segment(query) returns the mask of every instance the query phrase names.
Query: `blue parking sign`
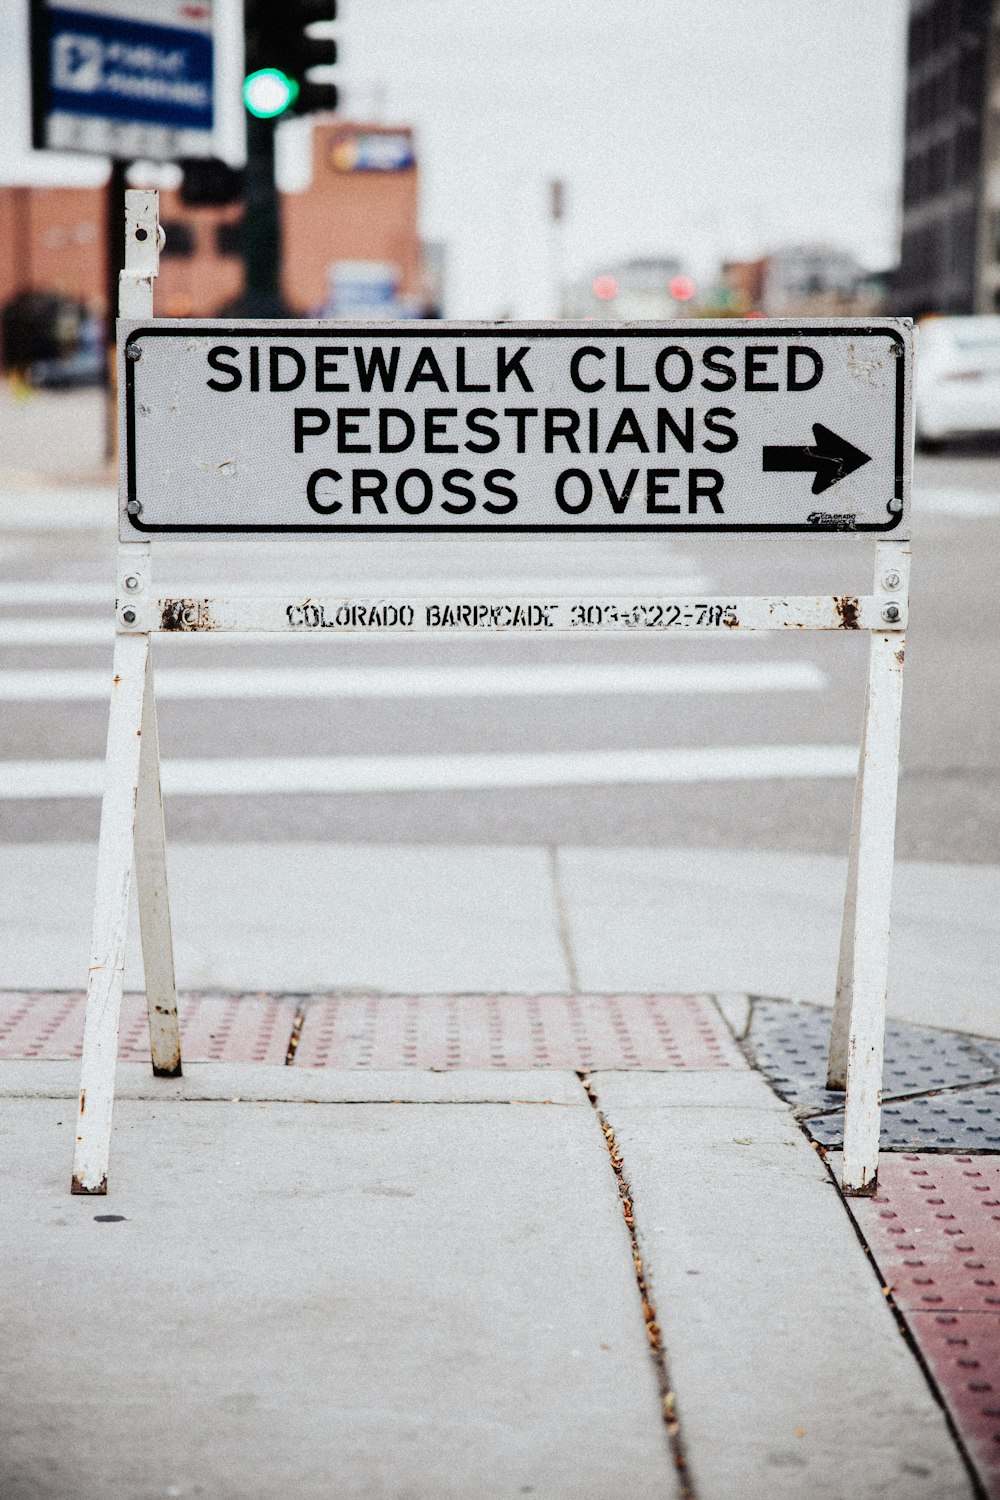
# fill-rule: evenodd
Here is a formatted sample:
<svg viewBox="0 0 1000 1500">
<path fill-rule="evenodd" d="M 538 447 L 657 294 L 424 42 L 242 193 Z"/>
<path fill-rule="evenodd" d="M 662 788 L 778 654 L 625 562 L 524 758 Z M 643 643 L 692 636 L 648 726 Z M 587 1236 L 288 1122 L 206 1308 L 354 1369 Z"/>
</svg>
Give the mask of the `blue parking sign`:
<svg viewBox="0 0 1000 1500">
<path fill-rule="evenodd" d="M 108 153 L 122 157 L 141 155 L 160 159 L 211 154 L 213 123 L 213 43 L 210 5 L 197 3 L 178 6 L 147 0 L 64 0 L 37 8 L 33 34 L 33 69 L 35 88 L 35 145 Z"/>
</svg>

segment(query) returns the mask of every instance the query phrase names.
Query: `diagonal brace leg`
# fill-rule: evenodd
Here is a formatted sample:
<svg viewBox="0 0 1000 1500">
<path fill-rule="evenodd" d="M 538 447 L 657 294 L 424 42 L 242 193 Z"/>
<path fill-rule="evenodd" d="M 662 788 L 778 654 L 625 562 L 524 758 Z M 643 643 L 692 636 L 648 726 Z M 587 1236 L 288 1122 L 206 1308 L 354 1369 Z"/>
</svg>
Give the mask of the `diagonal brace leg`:
<svg viewBox="0 0 1000 1500">
<path fill-rule="evenodd" d="M 881 1094 L 899 750 L 904 639 L 902 633 L 873 633 L 869 661 L 867 718 L 859 796 L 853 929 L 853 991 L 847 1030 L 846 1088 L 843 1182 L 845 1192 L 870 1193 L 875 1190 L 879 1147 Z"/>
<path fill-rule="evenodd" d="M 146 655 L 145 682 L 142 705 L 141 741 L 135 827 L 135 859 L 140 929 L 147 1000 L 152 1068 L 155 1076 L 170 1077 L 181 1076 L 181 1052 L 166 866 L 163 809 L 160 785 L 158 739 L 151 650 Z"/>
<path fill-rule="evenodd" d="M 858 769 L 855 789 L 847 875 L 842 921 L 835 999 L 831 1029 L 828 1060 L 827 1089 L 842 1090 L 846 1089 L 849 1029 L 854 989 L 854 958 L 857 897 L 859 832 L 864 789 L 864 777 L 869 715 L 869 700 L 866 688 Z"/>
<path fill-rule="evenodd" d="M 149 635 L 116 634 L 106 760 L 106 783 L 102 805 L 91 963 L 89 971 L 77 1129 L 71 1190 L 74 1194 L 104 1194 L 106 1190 L 123 979 L 129 893 L 133 860 L 133 840 L 139 777 L 142 713 Z"/>
</svg>

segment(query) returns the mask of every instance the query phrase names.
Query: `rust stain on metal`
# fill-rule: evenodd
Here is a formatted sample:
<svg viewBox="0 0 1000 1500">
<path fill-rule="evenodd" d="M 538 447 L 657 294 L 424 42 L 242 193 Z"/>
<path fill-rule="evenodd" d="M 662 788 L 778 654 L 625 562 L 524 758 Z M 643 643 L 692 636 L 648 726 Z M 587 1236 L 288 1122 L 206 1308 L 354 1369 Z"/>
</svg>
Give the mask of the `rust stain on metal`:
<svg viewBox="0 0 1000 1500">
<path fill-rule="evenodd" d="M 86 1103 L 86 1088 L 80 1091 L 79 1112 L 81 1116 L 85 1113 Z"/>
<path fill-rule="evenodd" d="M 161 629 L 165 631 L 179 631 L 185 628 L 183 620 L 184 601 L 171 600 L 166 602 L 161 613 Z"/>
<path fill-rule="evenodd" d="M 74 1174 L 71 1181 L 71 1195 L 95 1195 L 102 1196 L 107 1194 L 107 1177 L 104 1173 L 96 1187 L 92 1188 L 87 1187 L 80 1176 Z"/>
<path fill-rule="evenodd" d="M 211 629 L 206 602 L 188 599 L 172 599 L 164 602 L 161 614 L 160 628 L 164 631 L 186 632 Z"/>
<path fill-rule="evenodd" d="M 855 630 L 860 628 L 859 611 L 859 602 L 857 596 L 834 596 L 835 609 L 841 623 L 841 628 Z"/>
<path fill-rule="evenodd" d="M 113 679 L 113 686 L 117 686 L 120 685 L 121 680 L 120 676 L 116 674 Z"/>
<path fill-rule="evenodd" d="M 905 652 L 902 647 L 895 652 L 895 657 L 897 664 L 901 667 L 903 666 L 905 658 Z"/>
</svg>

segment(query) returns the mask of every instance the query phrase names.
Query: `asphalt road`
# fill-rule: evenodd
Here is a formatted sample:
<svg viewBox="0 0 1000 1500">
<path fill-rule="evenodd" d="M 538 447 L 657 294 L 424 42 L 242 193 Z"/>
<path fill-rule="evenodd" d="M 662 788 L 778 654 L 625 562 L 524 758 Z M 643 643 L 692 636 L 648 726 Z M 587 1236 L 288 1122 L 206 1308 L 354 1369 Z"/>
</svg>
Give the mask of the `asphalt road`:
<svg viewBox="0 0 1000 1500">
<path fill-rule="evenodd" d="M 171 839 L 632 845 L 845 852 L 853 789 L 842 763 L 860 733 L 866 644 L 863 639 L 821 636 L 642 638 L 619 637 L 284 640 L 156 638 L 154 659 L 163 684 L 159 713 L 163 760 L 214 760 L 222 780 L 238 786 L 242 762 L 294 757 L 361 764 L 374 790 L 168 796 L 167 821 Z M 44 763 L 43 793 L 0 800 L 1 837 L 8 841 L 93 839 L 99 826 L 97 797 L 61 795 L 59 762 L 101 761 L 108 701 L 94 673 L 110 676 L 114 549 L 113 504 L 77 482 L 100 482 L 101 409 L 93 392 L 0 400 L 0 781 L 7 763 Z M 897 843 L 901 857 L 995 864 L 1000 843 L 1000 673 L 996 573 L 1000 528 L 1000 446 L 977 445 L 918 460 Z M 692 593 L 852 592 L 870 589 L 874 549 L 862 542 L 825 537 L 771 540 L 679 539 L 434 539 L 335 542 L 165 543 L 157 553 L 157 580 L 173 584 L 278 578 L 311 587 L 334 580 L 527 579 L 649 580 L 651 590 Z M 752 779 L 739 771 L 739 753 L 747 746 L 784 747 L 800 770 Z M 624 752 L 677 751 L 646 779 L 613 785 Z M 719 750 L 712 779 L 676 780 L 686 751 Z M 436 757 L 434 790 L 386 790 L 408 782 L 414 757 Z M 330 696 L 308 674 L 322 668 L 363 670 Z M 30 679 L 55 670 L 50 698 L 32 702 Z M 548 754 L 547 785 L 513 784 L 535 778 L 539 754 Z M 823 768 L 816 747 L 837 749 L 840 769 Z"/>
</svg>

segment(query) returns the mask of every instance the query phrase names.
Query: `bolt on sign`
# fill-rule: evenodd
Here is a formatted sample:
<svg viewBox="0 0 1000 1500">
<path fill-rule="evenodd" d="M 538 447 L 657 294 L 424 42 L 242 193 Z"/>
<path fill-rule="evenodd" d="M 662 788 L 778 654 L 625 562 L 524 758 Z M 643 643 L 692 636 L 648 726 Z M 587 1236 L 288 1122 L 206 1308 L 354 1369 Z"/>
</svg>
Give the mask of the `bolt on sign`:
<svg viewBox="0 0 1000 1500">
<path fill-rule="evenodd" d="M 130 321 L 119 324 L 125 353 L 122 541 L 163 533 L 628 532 L 846 532 L 904 540 L 908 535 L 910 329 L 904 320 L 882 319 L 863 323 L 694 321 L 655 325 L 386 324 Z"/>
</svg>

